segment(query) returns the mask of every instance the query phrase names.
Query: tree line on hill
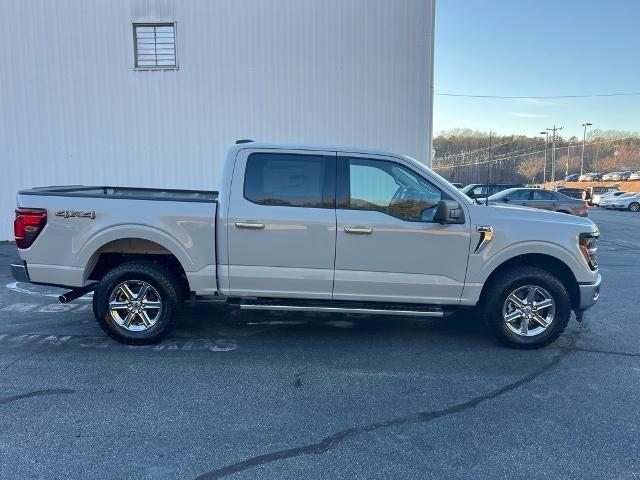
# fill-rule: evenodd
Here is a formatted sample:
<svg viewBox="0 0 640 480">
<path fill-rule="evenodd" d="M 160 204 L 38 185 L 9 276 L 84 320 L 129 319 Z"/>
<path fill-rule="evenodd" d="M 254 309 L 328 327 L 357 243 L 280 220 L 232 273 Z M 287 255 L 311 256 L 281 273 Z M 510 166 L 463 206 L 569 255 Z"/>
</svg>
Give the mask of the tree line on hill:
<svg viewBox="0 0 640 480">
<path fill-rule="evenodd" d="M 450 181 L 466 184 L 473 183 L 515 183 L 534 184 L 553 180 L 563 180 L 567 174 L 581 173 L 582 160 L 582 138 L 573 137 L 565 138 L 556 133 L 555 152 L 555 169 L 553 168 L 552 155 L 553 146 L 551 133 L 546 148 L 546 166 L 545 162 L 545 136 L 533 137 L 519 135 L 497 136 L 488 133 L 466 129 L 455 129 L 442 132 L 433 139 L 434 154 L 432 168 Z M 637 132 L 605 131 L 595 129 L 587 133 L 584 151 L 584 161 L 583 172 L 608 172 L 622 170 L 640 171 L 640 136 Z"/>
</svg>

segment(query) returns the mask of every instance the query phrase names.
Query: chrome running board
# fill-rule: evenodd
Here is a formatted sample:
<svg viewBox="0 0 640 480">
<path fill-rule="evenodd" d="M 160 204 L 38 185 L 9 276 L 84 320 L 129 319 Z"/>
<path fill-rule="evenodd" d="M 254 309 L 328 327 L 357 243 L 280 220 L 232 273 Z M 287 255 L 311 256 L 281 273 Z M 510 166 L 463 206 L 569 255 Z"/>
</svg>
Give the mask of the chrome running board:
<svg viewBox="0 0 640 480">
<path fill-rule="evenodd" d="M 364 306 L 361 302 L 358 304 L 336 304 L 332 302 L 328 302 L 324 305 L 316 302 L 306 304 L 302 302 L 289 303 L 281 301 L 277 302 L 271 300 L 259 301 L 241 301 L 239 305 L 241 310 L 285 311 L 298 312 L 312 312 L 343 313 L 377 315 L 417 316 L 424 317 L 444 317 L 451 313 L 439 307 L 415 305 L 408 306 L 399 304 L 381 304 L 378 306 Z"/>
</svg>

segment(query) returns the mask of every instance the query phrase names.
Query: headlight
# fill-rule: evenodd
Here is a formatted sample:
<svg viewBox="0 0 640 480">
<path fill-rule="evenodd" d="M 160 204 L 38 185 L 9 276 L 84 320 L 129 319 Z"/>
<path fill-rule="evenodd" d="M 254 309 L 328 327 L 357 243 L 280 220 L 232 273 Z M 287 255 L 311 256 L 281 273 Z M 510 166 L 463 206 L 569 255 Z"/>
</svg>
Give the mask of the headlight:
<svg viewBox="0 0 640 480">
<path fill-rule="evenodd" d="M 595 271 L 598 267 L 598 263 L 596 254 L 598 249 L 597 245 L 600 234 L 597 230 L 597 232 L 581 233 L 579 237 L 579 243 L 580 249 L 591 270 Z"/>
</svg>

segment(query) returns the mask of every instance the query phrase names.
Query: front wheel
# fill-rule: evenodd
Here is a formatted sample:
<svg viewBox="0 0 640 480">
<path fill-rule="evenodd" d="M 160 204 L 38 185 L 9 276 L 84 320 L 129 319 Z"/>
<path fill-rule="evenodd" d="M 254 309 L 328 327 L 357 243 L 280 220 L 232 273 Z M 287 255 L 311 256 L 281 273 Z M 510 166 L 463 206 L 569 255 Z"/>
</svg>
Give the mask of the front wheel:
<svg viewBox="0 0 640 480">
<path fill-rule="evenodd" d="M 535 267 L 515 267 L 504 272 L 489 284 L 482 300 L 484 318 L 491 332 L 503 343 L 510 347 L 527 349 L 540 348 L 556 340 L 565 329 L 571 315 L 571 304 L 569 295 L 563 284 L 552 274 L 545 270 Z"/>
<path fill-rule="evenodd" d="M 633 212 L 639 212 L 640 210 L 640 203 L 636 202 L 634 202 L 629 205 L 629 210 Z"/>
<path fill-rule="evenodd" d="M 109 336 L 122 343 L 137 345 L 156 343 L 168 334 L 173 322 L 174 313 L 181 301 L 179 285 L 174 275 L 165 267 L 152 262 L 139 261 L 124 263 L 108 272 L 99 283 L 93 298 L 94 314 L 99 325 Z"/>
</svg>

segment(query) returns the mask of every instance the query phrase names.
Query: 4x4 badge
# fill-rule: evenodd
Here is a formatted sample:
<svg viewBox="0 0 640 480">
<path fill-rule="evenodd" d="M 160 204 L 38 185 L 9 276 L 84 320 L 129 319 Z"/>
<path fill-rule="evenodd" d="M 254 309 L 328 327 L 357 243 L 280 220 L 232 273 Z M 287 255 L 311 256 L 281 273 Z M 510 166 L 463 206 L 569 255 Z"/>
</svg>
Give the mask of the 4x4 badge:
<svg viewBox="0 0 640 480">
<path fill-rule="evenodd" d="M 65 210 L 61 211 L 57 211 L 54 215 L 58 217 L 69 218 L 86 218 L 95 219 L 96 217 L 95 211 L 78 211 Z"/>
</svg>

